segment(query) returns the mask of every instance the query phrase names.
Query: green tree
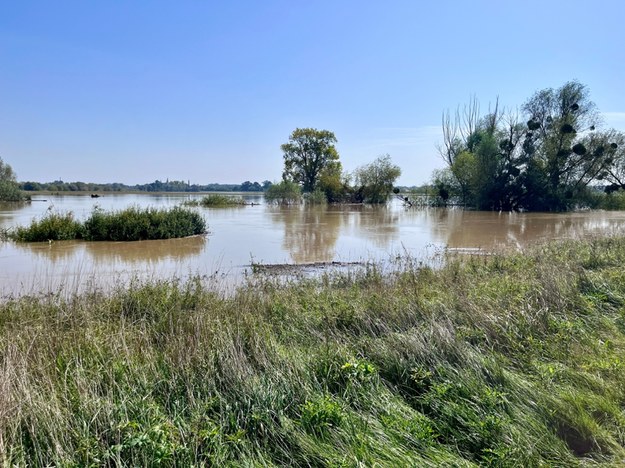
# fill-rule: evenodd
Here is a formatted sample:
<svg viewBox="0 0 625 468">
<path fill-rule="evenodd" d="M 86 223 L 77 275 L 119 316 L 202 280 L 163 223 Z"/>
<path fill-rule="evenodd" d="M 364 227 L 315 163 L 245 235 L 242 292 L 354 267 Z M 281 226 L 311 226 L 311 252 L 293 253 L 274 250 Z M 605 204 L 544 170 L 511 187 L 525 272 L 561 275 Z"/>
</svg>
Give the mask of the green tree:
<svg viewBox="0 0 625 468">
<path fill-rule="evenodd" d="M 436 203 L 438 205 L 447 205 L 451 200 L 459 198 L 461 193 L 461 189 L 455 176 L 449 167 L 446 168 L 434 170 L 432 177 L 432 186 L 434 189 L 435 196 L 439 199 Z"/>
<path fill-rule="evenodd" d="M 291 181 L 301 185 L 304 192 L 311 192 L 316 188 L 323 171 L 333 166 L 340 171 L 339 155 L 334 145 L 337 141 L 334 133 L 326 130 L 319 130 L 312 128 L 297 128 L 291 135 L 288 143 L 281 145 L 284 156 L 284 165 L 283 180 Z"/>
<path fill-rule="evenodd" d="M 321 190 L 325 195 L 326 201 L 332 203 L 337 203 L 345 201 L 349 196 L 350 188 L 347 178 L 342 172 L 340 163 L 336 162 L 328 165 L 320 174 L 317 189 Z"/>
<path fill-rule="evenodd" d="M 593 136 L 594 141 L 588 144 L 589 147 L 594 147 L 591 151 L 607 153 L 606 155 L 604 168 L 597 177 L 602 183 L 607 184 L 606 189 L 607 193 L 621 189 L 625 189 L 625 133 L 614 130 L 610 130 Z"/>
<path fill-rule="evenodd" d="M 389 197 L 392 192 L 394 184 L 401 174 L 401 169 L 397 166 L 393 164 L 389 155 L 385 155 L 379 157 L 371 163 L 356 169 L 354 176 L 358 198 L 367 203 L 383 203 L 387 202 Z"/>
<path fill-rule="evenodd" d="M 535 187 L 543 193 L 528 193 L 528 201 L 531 209 L 548 209 L 563 210 L 575 204 L 575 197 L 603 171 L 607 158 L 605 153 L 590 151 L 587 146 L 590 142 L 587 133 L 595 131 L 599 123 L 598 115 L 595 104 L 590 100 L 588 88 L 575 80 L 557 89 L 545 89 L 536 93 L 524 104 L 523 109 L 529 118 L 524 146 L 527 159 L 535 160 L 535 168 L 540 168 L 544 172 L 540 178 L 548 182 L 541 187 Z M 538 206 L 531 201 L 538 195 L 545 198 L 547 206 Z"/>
<path fill-rule="evenodd" d="M 454 178 L 461 202 L 479 209 L 498 209 L 561 210 L 587 205 L 593 199 L 591 185 L 608 183 L 611 189 L 623 187 L 625 180 L 625 158 L 622 147 L 623 135 L 613 130 L 598 131 L 598 114 L 586 87 L 574 80 L 557 89 L 545 89 L 534 94 L 523 106 L 524 115 L 522 119 L 513 114 L 500 112 L 498 102 L 493 111 L 480 118 L 478 103 L 473 101 L 452 120 L 448 113 L 443 115 L 443 145 L 439 150 Z"/>
<path fill-rule="evenodd" d="M 0 158 L 0 201 L 22 201 L 24 198 L 19 188 L 13 169 Z"/>
</svg>

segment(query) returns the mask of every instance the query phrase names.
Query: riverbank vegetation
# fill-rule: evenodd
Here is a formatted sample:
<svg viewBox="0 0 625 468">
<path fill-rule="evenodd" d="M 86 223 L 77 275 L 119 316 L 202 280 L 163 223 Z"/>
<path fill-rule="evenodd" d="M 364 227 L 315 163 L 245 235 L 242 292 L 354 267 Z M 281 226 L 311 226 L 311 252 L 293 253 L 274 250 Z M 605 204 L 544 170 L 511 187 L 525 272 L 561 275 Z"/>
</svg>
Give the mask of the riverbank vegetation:
<svg viewBox="0 0 625 468">
<path fill-rule="evenodd" d="M 21 242 L 44 242 L 49 241 L 82 239 L 90 241 L 130 241 L 177 238 L 206 233 L 206 225 L 204 219 L 197 212 L 177 207 L 166 209 L 129 207 L 123 210 L 112 212 L 106 212 L 98 208 L 94 209 L 90 216 L 83 222 L 76 220 L 72 213 L 59 213 L 51 212 L 38 220 L 33 220 L 29 226 L 18 227 L 6 233 L 5 237 Z"/>
<path fill-rule="evenodd" d="M 285 284 L 262 278 L 226 297 L 201 281 L 136 283 L 106 295 L 95 291 L 68 297 L 63 294 L 5 300 L 0 306 L 0 463 L 4 466 L 217 466 L 542 466 L 619 465 L 625 462 L 625 384 L 622 377 L 625 357 L 625 238 L 555 243 L 524 253 L 451 259 L 438 271 L 406 259 L 395 274 L 382 275 L 376 268 Z"/>
<path fill-rule="evenodd" d="M 498 103 L 482 117 L 477 101 L 473 100 L 452 118 L 448 111 L 443 118 L 443 141 L 440 152 L 447 165 L 446 169 L 435 173 L 433 182 L 442 203 L 454 202 L 480 210 L 499 210 L 560 211 L 573 209 L 602 207 L 603 201 L 609 205 L 612 199 L 606 195 L 625 189 L 625 134 L 613 129 L 602 130 L 600 115 L 590 98 L 588 88 L 574 80 L 557 89 L 546 89 L 535 93 L 522 107 L 522 114 L 507 112 L 499 107 Z"/>
<path fill-rule="evenodd" d="M 218 208 L 221 207 L 231 207 L 244 206 L 248 203 L 241 197 L 236 197 L 227 195 L 217 194 L 209 194 L 199 199 L 189 200 L 182 203 L 187 206 L 200 206 L 209 208 L 214 207 Z"/>
</svg>

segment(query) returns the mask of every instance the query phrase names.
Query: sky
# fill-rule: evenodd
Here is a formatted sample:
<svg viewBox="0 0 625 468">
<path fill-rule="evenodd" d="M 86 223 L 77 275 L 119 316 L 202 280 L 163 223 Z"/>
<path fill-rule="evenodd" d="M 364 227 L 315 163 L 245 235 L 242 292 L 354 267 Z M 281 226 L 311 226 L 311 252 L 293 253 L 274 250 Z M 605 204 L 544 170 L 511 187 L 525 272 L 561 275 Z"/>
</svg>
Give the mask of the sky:
<svg viewBox="0 0 625 468">
<path fill-rule="evenodd" d="M 625 3 L 620 0 L 462 1 L 370 0 L 158 1 L 19 1 L 0 4 L 0 157 L 13 168 L 19 180 L 141 184 L 159 180 L 185 180 L 193 184 L 279 181 L 284 163 L 280 148 L 295 128 L 309 127 L 333 131 L 344 170 L 351 171 L 387 153 L 402 170 L 399 185 L 421 185 L 429 180 L 434 169 L 445 166 L 436 149 L 441 140 L 441 115 L 476 98 L 485 113 L 495 101 L 515 112 L 537 91 L 577 80 L 587 86 L 607 126 L 625 131 Z"/>
</svg>

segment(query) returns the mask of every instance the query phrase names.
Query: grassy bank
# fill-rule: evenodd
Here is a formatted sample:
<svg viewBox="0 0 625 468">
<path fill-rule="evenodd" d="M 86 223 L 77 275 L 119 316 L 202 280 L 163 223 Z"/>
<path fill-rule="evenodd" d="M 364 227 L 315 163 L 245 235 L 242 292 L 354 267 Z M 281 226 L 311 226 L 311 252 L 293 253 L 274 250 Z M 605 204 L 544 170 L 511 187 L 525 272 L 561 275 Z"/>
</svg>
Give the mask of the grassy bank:
<svg viewBox="0 0 625 468">
<path fill-rule="evenodd" d="M 302 466 L 572 466 L 587 464 L 616 465 L 625 461 L 625 381 L 622 377 L 625 363 L 625 238 L 547 245 L 524 255 L 481 257 L 451 263 L 441 270 L 419 269 L 408 263 L 395 275 L 383 278 L 376 269 L 283 286 L 265 280 L 225 298 L 197 282 L 136 284 L 106 296 L 94 292 L 74 297 L 22 298 L 0 305 L 0 464 L 83 466 L 297 465 Z"/>
<path fill-rule="evenodd" d="M 18 227 L 14 230 L 4 234 L 5 237 L 21 242 L 43 242 L 53 240 L 64 240 L 83 239 L 91 241 L 127 241 L 165 239 L 185 237 L 205 233 L 206 225 L 202 217 L 196 212 L 177 207 L 169 209 L 145 208 L 131 207 L 120 211 L 108 212 L 96 208 L 84 222 L 77 221 L 71 213 L 50 213 L 38 220 L 33 220 L 29 226 Z"/>
</svg>

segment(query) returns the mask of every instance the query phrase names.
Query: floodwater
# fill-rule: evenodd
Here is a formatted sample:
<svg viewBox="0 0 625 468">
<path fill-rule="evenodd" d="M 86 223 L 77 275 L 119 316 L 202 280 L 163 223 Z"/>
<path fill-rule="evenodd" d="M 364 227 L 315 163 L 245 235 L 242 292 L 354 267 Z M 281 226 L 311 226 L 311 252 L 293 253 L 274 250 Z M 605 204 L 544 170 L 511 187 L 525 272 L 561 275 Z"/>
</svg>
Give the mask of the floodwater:
<svg viewBox="0 0 625 468">
<path fill-rule="evenodd" d="M 207 221 L 209 232 L 207 236 L 155 241 L 123 242 L 94 242 L 72 241 L 21 244 L 0 241 L 0 296 L 37 293 L 56 293 L 60 289 L 75 291 L 90 287 L 107 288 L 135 279 L 181 279 L 197 275 L 228 284 L 235 284 L 251 272 L 251 262 L 259 264 L 386 261 L 399 256 L 409 255 L 424 260 L 445 248 L 464 252 L 500 250 L 506 248 L 522 249 L 534 243 L 552 239 L 584 237 L 625 232 L 625 212 L 588 212 L 560 214 L 475 212 L 458 210 L 406 208 L 396 201 L 386 207 L 359 206 L 279 207 L 264 204 L 261 194 L 246 194 L 246 199 L 259 205 L 230 208 L 197 208 Z M 23 205 L 0 205 L 0 229 L 26 225 L 50 211 L 71 212 L 80 219 L 87 217 L 95 206 L 108 210 L 120 210 L 130 206 L 168 207 L 202 195 L 122 195 L 104 194 L 101 198 L 73 195 L 38 196 L 32 203 Z"/>
</svg>

